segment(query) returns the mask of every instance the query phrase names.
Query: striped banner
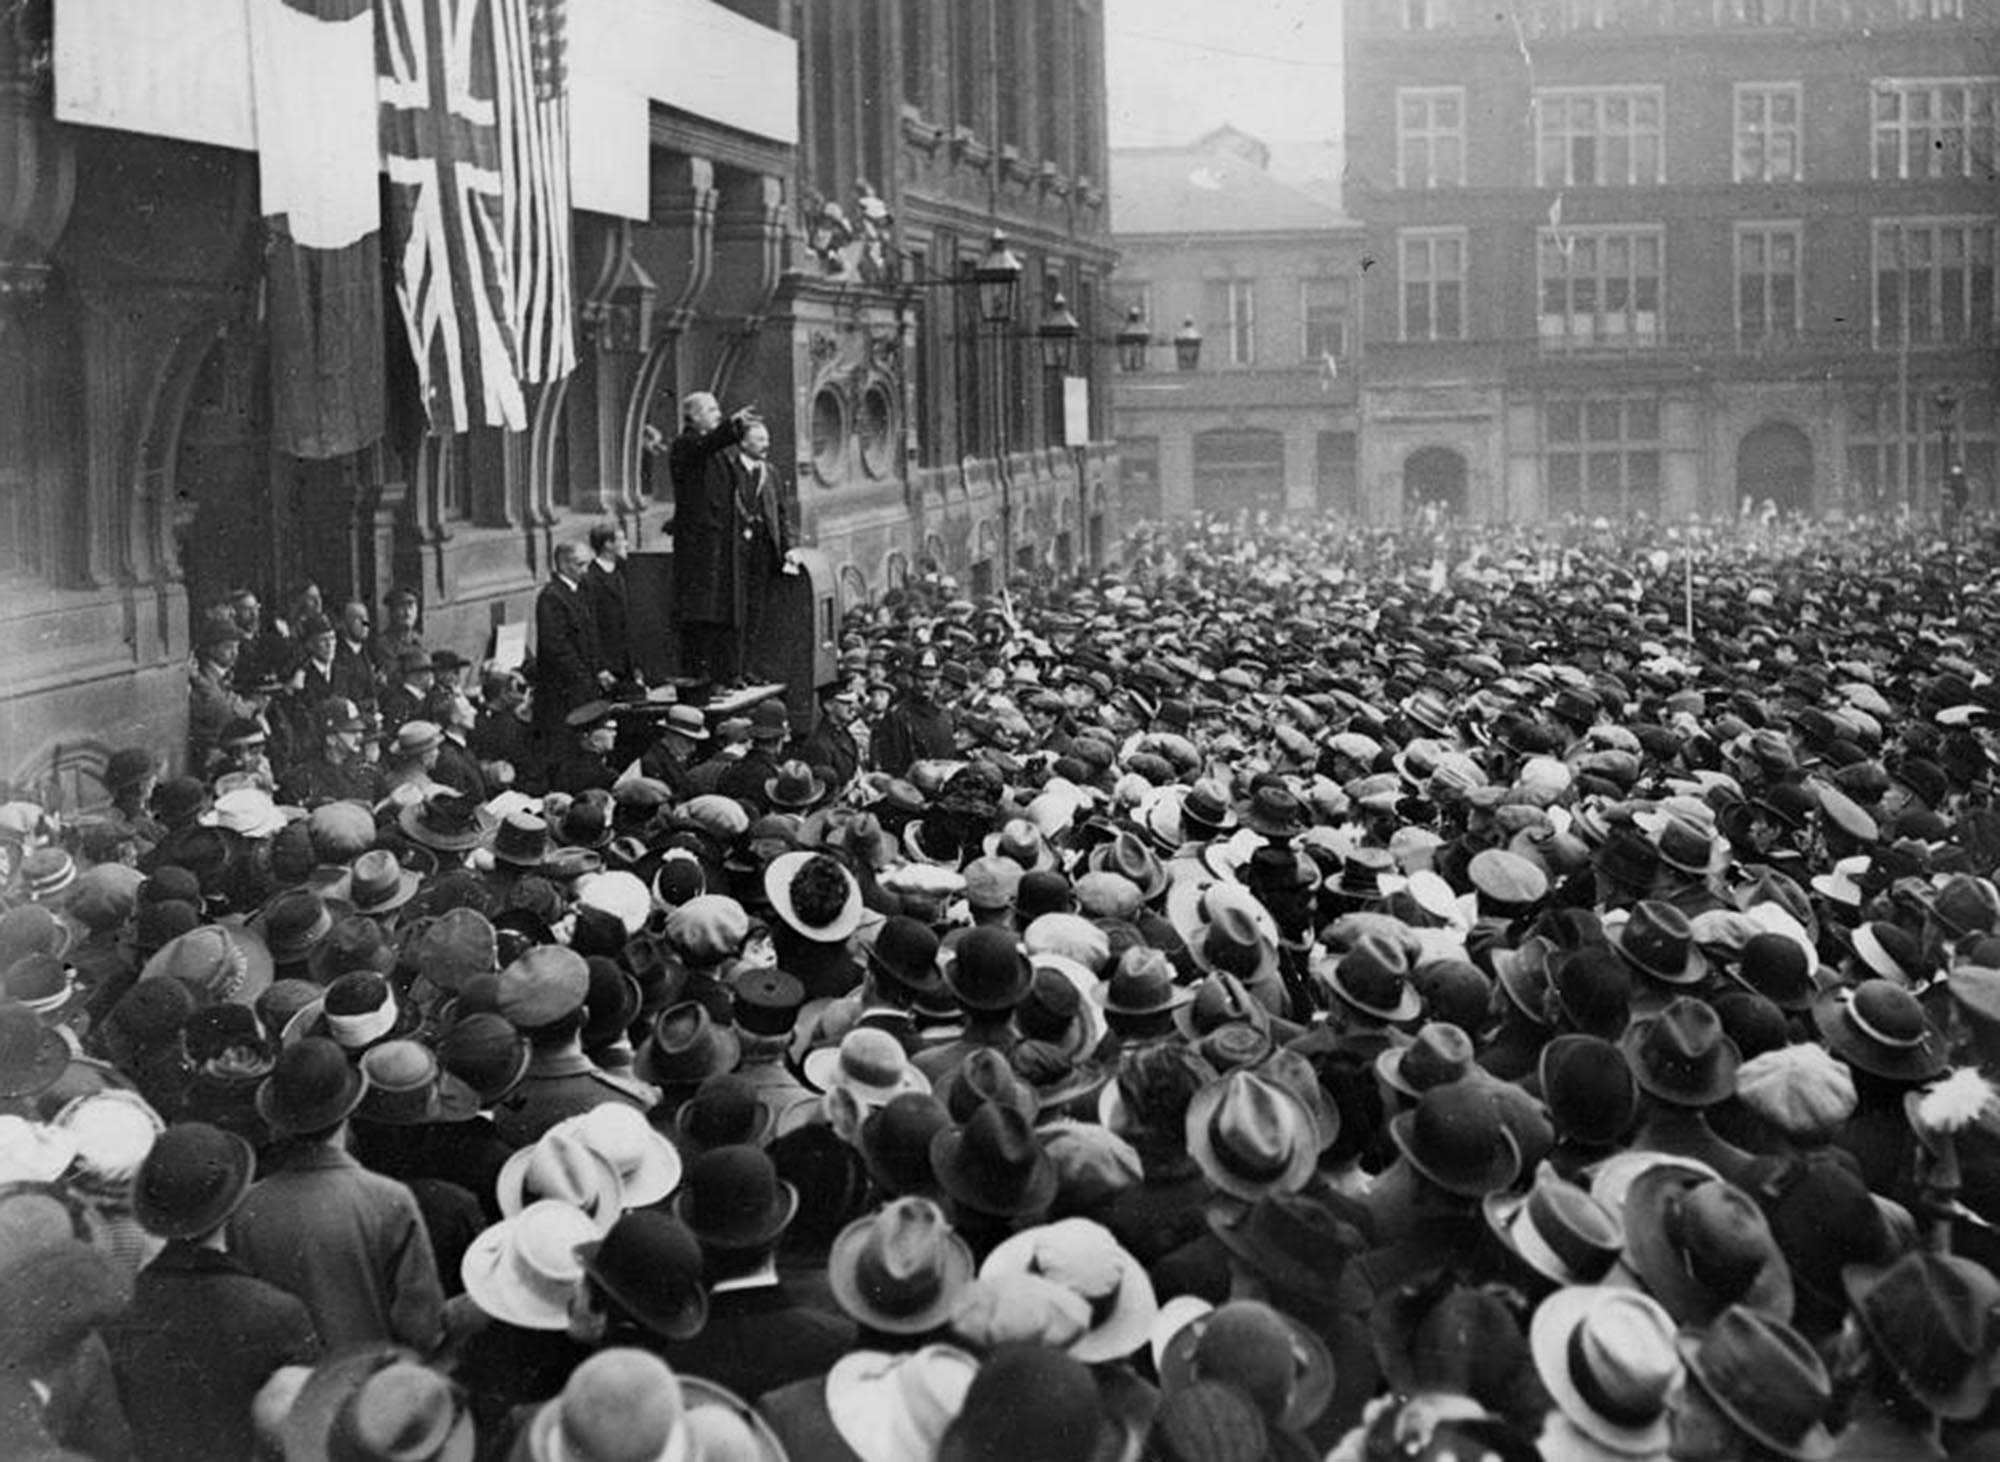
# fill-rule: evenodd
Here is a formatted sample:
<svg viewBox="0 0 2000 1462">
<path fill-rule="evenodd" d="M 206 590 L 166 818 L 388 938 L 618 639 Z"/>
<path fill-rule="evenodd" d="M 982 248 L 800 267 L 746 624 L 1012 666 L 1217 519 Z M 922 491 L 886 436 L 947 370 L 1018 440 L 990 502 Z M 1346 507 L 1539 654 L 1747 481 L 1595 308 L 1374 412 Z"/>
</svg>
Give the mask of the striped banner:
<svg viewBox="0 0 2000 1462">
<path fill-rule="evenodd" d="M 500 76 L 499 112 L 506 252 L 513 265 L 513 327 L 517 343 L 520 380 L 529 383 L 551 382 L 568 374 L 575 366 L 570 216 L 569 121 L 565 0 L 494 0 Z"/>
</svg>

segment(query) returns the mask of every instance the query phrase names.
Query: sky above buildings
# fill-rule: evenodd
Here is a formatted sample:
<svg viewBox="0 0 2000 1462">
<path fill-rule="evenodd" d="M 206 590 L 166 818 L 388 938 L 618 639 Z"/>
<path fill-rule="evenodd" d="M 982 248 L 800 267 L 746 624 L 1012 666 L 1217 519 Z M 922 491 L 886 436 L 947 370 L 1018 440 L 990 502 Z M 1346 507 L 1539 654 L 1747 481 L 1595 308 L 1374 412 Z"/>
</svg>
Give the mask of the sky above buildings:
<svg viewBox="0 0 2000 1462">
<path fill-rule="evenodd" d="M 1340 131 L 1341 0 L 1107 0 L 1107 57 L 1110 141 L 1113 147 L 1172 145 L 1187 142 L 1226 122 L 1263 138 L 1337 142 Z"/>
</svg>

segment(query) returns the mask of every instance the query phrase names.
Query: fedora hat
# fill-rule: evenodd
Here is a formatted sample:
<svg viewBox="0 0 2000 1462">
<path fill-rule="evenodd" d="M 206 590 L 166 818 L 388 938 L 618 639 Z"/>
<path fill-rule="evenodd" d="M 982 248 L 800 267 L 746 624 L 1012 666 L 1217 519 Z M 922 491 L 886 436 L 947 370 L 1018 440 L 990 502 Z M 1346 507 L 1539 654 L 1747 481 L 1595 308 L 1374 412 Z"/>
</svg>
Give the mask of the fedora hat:
<svg viewBox="0 0 2000 1462">
<path fill-rule="evenodd" d="M 677 1187 L 684 1171 L 681 1156 L 666 1136 L 653 1128 L 639 1109 L 625 1102 L 604 1102 L 586 1112 L 566 1119 L 554 1129 L 572 1133 L 617 1174 L 623 1207 L 640 1208 L 661 1202 Z"/>
<path fill-rule="evenodd" d="M 1185 838 L 1207 839 L 1237 827 L 1237 816 L 1222 783 L 1212 778 L 1203 778 L 1196 781 L 1179 799 L 1179 818 Z"/>
<path fill-rule="evenodd" d="M 341 904 L 329 930 L 309 951 L 306 958 L 308 979 L 321 985 L 329 984 L 340 975 L 359 970 L 371 970 L 386 975 L 394 968 L 398 952 L 382 927 L 375 919 L 353 912 Z"/>
<path fill-rule="evenodd" d="M 901 1043 L 886 1031 L 864 1026 L 848 1031 L 837 1047 L 821 1047 L 807 1053 L 800 1067 L 806 1083 L 825 1094 L 840 1088 L 851 1095 L 865 1108 L 881 1107 L 900 1095 L 930 1092 L 931 1081 L 912 1065 Z"/>
<path fill-rule="evenodd" d="M 635 1055 L 634 1070 L 640 1079 L 659 1086 L 676 1087 L 693 1086 L 712 1076 L 735 1069 L 741 1057 L 741 1042 L 734 1028 L 716 1023 L 705 1006 L 696 1001 L 685 1001 L 662 1011 Z"/>
<path fill-rule="evenodd" d="M 1657 1016 L 1632 1021 L 1621 1043 L 1639 1087 L 1650 1096 L 1680 1107 L 1708 1107 L 1733 1096 L 1741 1056 L 1733 1040 L 1726 1035 L 1714 1008 L 1705 1001 L 1683 996 L 1674 1000 Z"/>
<path fill-rule="evenodd" d="M 1435 1021 L 1424 1024 L 1409 1045 L 1391 1047 L 1379 1053 L 1375 1062 L 1376 1073 L 1387 1086 L 1414 1099 L 1433 1087 L 1472 1076 L 1476 1069 L 1474 1045 L 1459 1026 Z"/>
<path fill-rule="evenodd" d="M 1165 892 L 1169 881 L 1167 870 L 1160 858 L 1137 833 L 1120 829 L 1109 842 L 1102 844 L 1089 855 L 1087 865 L 1092 872 L 1115 874 L 1127 879 L 1137 887 L 1144 901 L 1151 902 Z"/>
<path fill-rule="evenodd" d="M 1317 1128 L 1305 1104 L 1285 1085 L 1256 1070 L 1235 1070 L 1199 1090 L 1189 1104 L 1185 1119 L 1186 1147 L 1209 1182 L 1224 1193 L 1249 1201 L 1269 1192 L 1292 1192 L 1304 1185 L 1316 1168 L 1318 1153 Z"/>
<path fill-rule="evenodd" d="M 1530 1350 L 1543 1385 L 1564 1416 L 1593 1441 L 1617 1454 L 1650 1458 L 1665 1455 L 1669 1440 L 1668 1402 L 1682 1375 L 1673 1320 L 1657 1302 L 1639 1291 L 1595 1286 L 1568 1286 L 1541 1301 L 1530 1323 Z"/>
<path fill-rule="evenodd" d="M 1118 1360 L 1144 1347 L 1159 1309 L 1147 1270 L 1101 1225 L 1087 1218 L 1073 1217 L 1016 1232 L 994 1247 L 979 1269 L 980 1281 L 1003 1288 L 1023 1277 L 1034 1276 L 1057 1284 L 1083 1301 L 1091 1318 L 1088 1327 L 1065 1347 L 1072 1357 L 1089 1364 Z"/>
<path fill-rule="evenodd" d="M 1020 1217 L 1044 1211 L 1055 1196 L 1057 1175 L 1053 1163 L 1037 1141 L 1029 1119 L 1014 1107 L 986 1102 L 963 1127 L 941 1130 L 933 1137 L 930 1151 L 932 1171 L 947 1195 L 971 1211 L 995 1217 Z"/>
<path fill-rule="evenodd" d="M 773 910 L 786 925 L 805 938 L 817 943 L 841 943 L 857 931 L 864 911 L 860 887 L 852 874 L 833 857 L 809 849 L 780 854 L 764 869 L 763 888 Z M 799 906 L 801 896 L 810 900 L 804 909 Z"/>
<path fill-rule="evenodd" d="M 1240 810 L 1240 819 L 1243 826 L 1265 838 L 1288 839 L 1305 831 L 1307 824 L 1304 807 L 1297 795 L 1285 787 L 1267 784 L 1256 789 Z"/>
<path fill-rule="evenodd" d="M 1233 974 L 1248 985 L 1267 985 L 1277 976 L 1278 946 L 1252 911 L 1233 901 L 1211 901 L 1211 918 L 1188 943 L 1189 956 L 1198 969 L 1209 975 Z"/>
<path fill-rule="evenodd" d="M 1706 1325 L 1731 1304 L 1741 1303 L 1788 1321 L 1793 1311 L 1794 1293 L 1789 1267 L 1761 1210 L 1747 1192 L 1719 1179 L 1706 1179 L 1672 1164 L 1656 1164 L 1632 1180 L 1623 1205 L 1627 1265 L 1645 1287 L 1680 1323 Z"/>
<path fill-rule="evenodd" d="M 1085 1058 L 1063 1046 L 1036 1039 L 1023 1039 L 1017 1043 L 1007 1058 L 1015 1077 L 1027 1087 L 1040 1113 L 1056 1116 L 1068 1115 L 1065 1109 L 1085 1098 L 1094 1098 L 1111 1075 L 1101 1061 Z"/>
<path fill-rule="evenodd" d="M 626 1347 L 611 1347 L 597 1352 L 575 1366 L 558 1397 L 540 1406 L 526 1426 L 526 1462 L 696 1462 L 696 1446 L 686 1392 L 681 1380 L 667 1363 L 649 1351 Z"/>
<path fill-rule="evenodd" d="M 494 924 L 487 916 L 469 907 L 452 908 L 429 922 L 418 935 L 415 944 L 418 966 L 426 983 L 446 993 L 457 993 L 474 975 L 499 973 L 498 938 Z"/>
<path fill-rule="evenodd" d="M 1580 1187 L 1559 1177 L 1544 1163 L 1527 1195 L 1489 1194 L 1481 1201 L 1486 1222 L 1502 1246 L 1531 1270 L 1556 1285 L 1587 1285 L 1602 1282 L 1624 1249 L 1624 1232 L 1618 1218 Z"/>
<path fill-rule="evenodd" d="M 371 1047 L 360 1060 L 369 1085 L 356 1114 L 359 1119 L 394 1126 L 466 1121 L 478 1114 L 479 1095 L 463 1081 L 444 1070 L 432 1049 L 416 1040 L 391 1039 Z"/>
<path fill-rule="evenodd" d="M 1305 1192 L 1260 1194 L 1247 1208 L 1216 1205 L 1205 1214 L 1210 1231 L 1229 1252 L 1281 1291 L 1300 1294 L 1322 1305 L 1331 1305 L 1339 1293 L 1339 1259 L 1356 1255 L 1367 1246 L 1359 1229 L 1337 1217 L 1326 1204 Z"/>
<path fill-rule="evenodd" d="M 292 888 L 278 892 L 249 920 L 247 926 L 261 936 L 276 964 L 291 964 L 305 960 L 324 940 L 334 925 L 334 914 L 320 894 L 309 888 Z"/>
<path fill-rule="evenodd" d="M 1708 970 L 1706 957 L 1695 942 L 1688 917 L 1672 904 L 1648 899 L 1636 904 L 1612 941 L 1612 947 L 1640 973 L 1669 984 L 1692 985 L 1700 982 Z"/>
<path fill-rule="evenodd" d="M 1996 1311 L 2000 1311 L 2000 1282 L 1982 1265 L 1964 1258 L 1921 1251 L 1905 1255 L 1887 1267 L 1851 1266 L 1843 1271 L 1843 1285 L 1856 1317 L 1882 1360 L 1894 1370 L 1914 1397 L 1935 1413 L 1953 1420 L 1971 1419 L 1985 1410 L 1994 1386 L 1991 1363 Z"/>
<path fill-rule="evenodd" d="M 1161 1348 L 1159 1367 L 1162 1392 L 1171 1396 L 1205 1380 L 1224 1381 L 1245 1395 L 1269 1423 L 1290 1431 L 1303 1430 L 1319 1418 L 1332 1398 L 1335 1376 L 1331 1353 L 1321 1336 L 1283 1311 L 1255 1300 L 1235 1300 L 1192 1317 Z"/>
<path fill-rule="evenodd" d="M 689 1163 L 683 1185 L 673 1200 L 676 1213 L 706 1248 L 728 1251 L 755 1251 L 775 1243 L 796 1216 L 800 1196 L 795 1186 L 779 1178 L 770 1158 L 761 1148 L 740 1145 L 713 1149 Z"/>
<path fill-rule="evenodd" d="M 535 1142 L 510 1154 L 500 1168 L 495 1184 L 497 1205 L 504 1216 L 513 1217 L 536 1202 L 558 1201 L 584 1214 L 592 1223 L 595 1233 L 607 1232 L 625 1206 L 625 1197 L 617 1169 L 573 1130 L 558 1124 Z"/>
<path fill-rule="evenodd" d="M 624 1310 L 653 1333 L 673 1340 L 687 1340 L 698 1334 L 707 1321 L 707 1296 L 701 1282 L 702 1258 L 699 1242 L 680 1220 L 659 1209 L 640 1208 L 622 1214 L 602 1238 L 580 1243 L 574 1252 L 584 1274 Z"/>
<path fill-rule="evenodd" d="M 1055 850 L 1034 822 L 1024 817 L 1009 818 L 999 828 L 982 839 L 982 851 L 988 856 L 1006 858 L 1028 871 L 1046 871 L 1056 868 L 1059 860 Z"/>
<path fill-rule="evenodd" d="M 459 1269 L 466 1292 L 483 1313 L 521 1329 L 559 1332 L 567 1327 L 571 1296 L 585 1269 L 577 1251 L 597 1238 L 603 1230 L 587 1213 L 570 1203 L 551 1198 L 529 1203 L 480 1233 L 466 1250 Z"/>
<path fill-rule="evenodd" d="M 933 1462 L 946 1429 L 961 1407 L 981 1363 L 967 1352 L 946 1344 L 933 1344 L 909 1353 L 893 1354 L 871 1350 L 853 1351 L 836 1361 L 824 1380 L 824 1402 L 833 1428 L 860 1462 Z"/>
<path fill-rule="evenodd" d="M 1033 1122 L 1041 1105 L 1035 1090 L 1016 1074 L 1008 1056 L 993 1048 L 978 1048 L 938 1079 L 934 1092 L 956 1124 L 968 1122 L 981 1104 L 991 1101 L 1017 1108 Z"/>
<path fill-rule="evenodd" d="M 704 713 L 700 708 L 687 703 L 677 703 L 669 707 L 662 721 L 662 729 L 694 741 L 704 741 L 711 738 Z"/>
<path fill-rule="evenodd" d="M 493 836 L 498 822 L 491 812 L 456 790 L 446 787 L 431 791 L 422 800 L 403 807 L 398 814 L 398 824 L 408 837 L 422 845 L 440 851 L 465 851 L 480 846 Z"/>
<path fill-rule="evenodd" d="M 1174 1009 L 1173 1018 L 1176 1026 L 1187 1039 L 1195 1041 L 1225 1025 L 1241 1023 L 1266 1036 L 1272 1030 L 1272 1016 L 1268 1008 L 1252 996 L 1241 979 L 1228 972 L 1215 972 L 1194 987 L 1192 997 Z"/>
<path fill-rule="evenodd" d="M 1166 1014 L 1194 998 L 1193 991 L 1175 983 L 1173 967 L 1160 951 L 1133 949 L 1121 956 L 1110 977 L 1092 988 L 1089 997 L 1109 1015 L 1136 1019 Z"/>
<path fill-rule="evenodd" d="M 258 1087 L 255 1102 L 259 1115 L 280 1135 L 304 1135 L 330 1130 L 348 1118 L 359 1105 L 368 1087 L 368 1076 L 349 1060 L 345 1051 L 332 1041 L 321 1037 L 306 1037 L 282 1049 L 272 1071 Z"/>
<path fill-rule="evenodd" d="M 1479 1197 L 1511 1187 L 1520 1174 L 1521 1153 L 1492 1096 L 1479 1084 L 1463 1081 L 1444 1084 L 1422 1094 L 1414 1108 L 1390 1119 L 1390 1138 L 1414 1170 L 1445 1191 L 1465 1197 Z"/>
<path fill-rule="evenodd" d="M 345 874 L 327 890 L 327 898 L 347 902 L 356 913 L 367 916 L 379 916 L 400 909 L 414 897 L 422 881 L 421 876 L 398 863 L 394 854 L 382 849 L 373 849 L 359 855 Z"/>
<path fill-rule="evenodd" d="M 1722 1413 L 1749 1437 L 1778 1455 L 1800 1462 L 1824 1462 L 1834 1451 L 1834 1441 L 1823 1420 L 1832 1407 L 1832 1386 L 1826 1367 L 1808 1341 L 1788 1325 L 1740 1304 L 1726 1309 L 1704 1333 L 1682 1333 L 1678 1345 L 1687 1372 Z"/>
<path fill-rule="evenodd" d="M 1825 993 L 1812 1006 L 1815 1025 L 1833 1052 L 1854 1067 L 1880 1077 L 1913 1083 L 1926 1081 L 1942 1074 L 1949 1063 L 1943 1040 L 1913 993 L 1890 981 L 1872 978 L 1855 987 Z"/>
<path fill-rule="evenodd" d="M 204 1122 L 175 1123 L 159 1136 L 142 1162 L 132 1187 L 132 1212 L 149 1233 L 165 1239 L 194 1239 L 212 1232 L 224 1223 L 245 1198 L 255 1173 L 255 1153 L 248 1140 Z"/>
<path fill-rule="evenodd" d="M 834 1298 L 844 1312 L 868 1329 L 886 1334 L 915 1335 L 942 1327 L 950 1318 L 975 1273 L 972 1250 L 952 1230 L 941 1208 L 925 1197 L 901 1197 L 845 1227 L 833 1241 L 827 1258 L 827 1279 Z"/>
<path fill-rule="evenodd" d="M 552 836 L 547 822 L 537 814 L 523 810 L 508 813 L 500 822 L 494 837 L 492 852 L 495 861 L 515 868 L 537 868 L 547 861 L 552 845 Z"/>
<path fill-rule="evenodd" d="M 767 1146 L 772 1137 L 776 1119 L 776 1111 L 759 1099 L 756 1086 L 735 1073 L 722 1073 L 706 1078 L 687 1101 L 674 1113 L 674 1130 L 679 1146 L 691 1156 L 721 1146 L 740 1145 Z"/>
<path fill-rule="evenodd" d="M 773 808 L 789 810 L 806 810 L 818 804 L 826 795 L 827 785 L 805 761 L 794 759 L 780 763 L 774 775 L 764 781 L 763 788 L 767 803 Z"/>
<path fill-rule="evenodd" d="M 1630 1063 L 1617 1045 L 1595 1036 L 1568 1034 L 1555 1037 L 1543 1047 L 1537 1063 L 1541 1087 L 1556 1132 L 1565 1139 L 1591 1147 L 1609 1148 L 1623 1138 L 1638 1118 L 1639 1094 Z"/>
<path fill-rule="evenodd" d="M 936 1186 L 930 1158 L 932 1140 L 955 1125 L 945 1107 L 932 1095 L 913 1093 L 898 1097 L 868 1113 L 863 1119 L 855 1141 L 871 1180 L 888 1195 L 899 1196 L 932 1190 Z"/>
<path fill-rule="evenodd" d="M 1391 1025 L 1413 1019 L 1422 1011 L 1421 999 L 1408 980 L 1409 964 L 1401 946 L 1377 934 L 1366 933 L 1336 959 L 1322 977 L 1333 994 L 1355 1010 Z"/>
</svg>

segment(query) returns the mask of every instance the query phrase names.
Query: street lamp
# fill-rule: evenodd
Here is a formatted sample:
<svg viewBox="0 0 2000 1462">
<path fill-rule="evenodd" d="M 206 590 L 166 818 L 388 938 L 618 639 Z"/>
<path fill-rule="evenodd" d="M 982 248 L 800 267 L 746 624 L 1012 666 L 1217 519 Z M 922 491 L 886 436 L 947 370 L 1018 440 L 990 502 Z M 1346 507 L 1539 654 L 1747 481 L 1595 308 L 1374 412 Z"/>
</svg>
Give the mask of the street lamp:
<svg viewBox="0 0 2000 1462">
<path fill-rule="evenodd" d="M 978 288 L 981 318 L 990 327 L 1003 327 L 1011 323 L 1015 314 L 1019 284 L 1023 271 L 1021 260 L 1010 250 L 1005 233 L 995 228 L 990 237 L 988 250 L 972 271 Z"/>
<path fill-rule="evenodd" d="M 1038 332 L 1044 369 L 1053 374 L 1063 375 L 1069 372 L 1076 343 L 1081 333 L 1081 326 L 1062 293 L 1057 293 L 1053 297 Z"/>
<path fill-rule="evenodd" d="M 1008 460 L 1006 392 L 1006 333 L 1014 318 L 1023 265 L 1009 247 L 1005 233 L 996 228 L 990 237 L 988 250 L 972 271 L 978 293 L 981 318 L 991 335 L 994 364 L 992 396 L 994 419 L 995 468 L 1001 491 L 1001 545 L 1000 586 L 1005 586 L 1013 570 L 1013 510 L 1010 466 Z"/>
<path fill-rule="evenodd" d="M 1118 332 L 1115 338 L 1120 368 L 1124 373 L 1142 373 L 1146 367 L 1146 354 L 1152 339 L 1151 333 L 1146 326 L 1140 305 L 1132 305 L 1127 313 L 1125 325 Z"/>
<path fill-rule="evenodd" d="M 1190 315 L 1185 318 L 1182 327 L 1173 338 L 1173 342 L 1178 370 L 1182 372 L 1193 372 L 1198 370 L 1202 344 L 1202 336 Z"/>
</svg>

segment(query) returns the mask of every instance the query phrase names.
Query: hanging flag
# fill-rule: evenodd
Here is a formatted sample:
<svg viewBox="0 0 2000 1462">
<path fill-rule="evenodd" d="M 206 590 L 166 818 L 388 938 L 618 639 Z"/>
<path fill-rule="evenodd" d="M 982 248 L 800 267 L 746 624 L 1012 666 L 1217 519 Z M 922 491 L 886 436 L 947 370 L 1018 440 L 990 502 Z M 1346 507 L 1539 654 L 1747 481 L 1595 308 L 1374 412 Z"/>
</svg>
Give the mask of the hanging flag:
<svg viewBox="0 0 2000 1462">
<path fill-rule="evenodd" d="M 1331 351 L 1322 351 L 1321 360 L 1320 385 L 1323 392 L 1329 391 L 1338 378 L 1338 359 Z"/>
<path fill-rule="evenodd" d="M 388 247 L 396 269 L 397 291 L 431 431 L 456 434 L 479 424 L 525 430 L 526 418 L 515 332 L 514 267 L 508 255 L 499 95 L 502 85 L 493 0 L 378 0 L 377 59 L 381 154 L 389 185 Z"/>
<path fill-rule="evenodd" d="M 547 382 L 566 376 L 575 366 L 570 216 L 569 127 L 566 0 L 494 0 L 505 233 L 505 250 L 513 270 L 513 327 L 522 382 Z"/>
<path fill-rule="evenodd" d="M 1553 234 L 1556 245 L 1565 258 L 1571 257 L 1575 244 L 1574 237 L 1563 229 L 1564 205 L 1564 193 L 1558 192 L 1547 211 L 1548 225 Z"/>
<path fill-rule="evenodd" d="M 358 450 L 378 438 L 384 429 L 383 299 L 381 291 L 374 23 L 371 0 L 250 0 L 248 29 L 261 206 L 266 232 L 265 305 L 269 330 L 275 446 L 294 456 L 323 459 Z"/>
</svg>

